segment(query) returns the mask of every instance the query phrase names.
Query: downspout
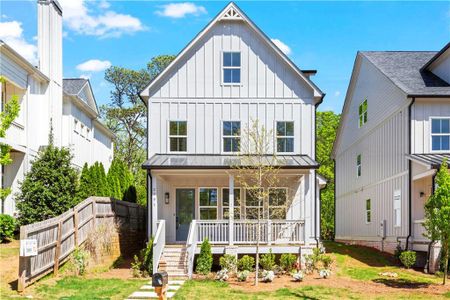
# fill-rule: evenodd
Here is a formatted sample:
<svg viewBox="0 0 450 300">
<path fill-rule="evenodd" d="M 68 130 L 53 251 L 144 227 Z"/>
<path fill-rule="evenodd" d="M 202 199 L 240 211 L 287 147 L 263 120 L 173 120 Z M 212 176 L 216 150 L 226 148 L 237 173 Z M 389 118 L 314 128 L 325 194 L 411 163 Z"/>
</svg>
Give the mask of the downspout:
<svg viewBox="0 0 450 300">
<path fill-rule="evenodd" d="M 408 250 L 409 246 L 409 241 L 411 237 L 412 233 L 412 162 L 409 158 L 408 163 L 408 234 L 406 238 L 406 241 L 405 250 Z M 411 118 L 412 112 L 412 107 L 414 104 L 416 99 L 414 96 L 409 106 L 408 107 L 408 154 L 410 155 L 412 151 L 411 146 L 412 148 L 411 135 L 412 131 L 411 126 L 412 116 Z"/>
</svg>

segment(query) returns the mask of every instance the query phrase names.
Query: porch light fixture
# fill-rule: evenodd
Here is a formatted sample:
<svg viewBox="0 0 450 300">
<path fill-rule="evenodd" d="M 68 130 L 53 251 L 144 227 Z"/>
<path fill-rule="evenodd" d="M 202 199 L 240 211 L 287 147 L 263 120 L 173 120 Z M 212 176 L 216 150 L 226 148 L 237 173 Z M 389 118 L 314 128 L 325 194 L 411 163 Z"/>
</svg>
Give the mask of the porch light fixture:
<svg viewBox="0 0 450 300">
<path fill-rule="evenodd" d="M 426 195 L 425 194 L 424 192 L 420 192 L 420 198 L 422 198 Z"/>
<path fill-rule="evenodd" d="M 165 204 L 169 204 L 170 196 L 170 195 L 167 191 L 165 194 Z"/>
</svg>

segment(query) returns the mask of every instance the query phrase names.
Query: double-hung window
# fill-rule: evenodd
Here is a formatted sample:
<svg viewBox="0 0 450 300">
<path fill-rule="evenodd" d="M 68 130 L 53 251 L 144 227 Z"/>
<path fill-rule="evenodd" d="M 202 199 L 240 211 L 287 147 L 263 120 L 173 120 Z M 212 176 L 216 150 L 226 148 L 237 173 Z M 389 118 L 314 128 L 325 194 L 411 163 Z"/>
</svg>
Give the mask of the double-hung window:
<svg viewBox="0 0 450 300">
<path fill-rule="evenodd" d="M 359 106 L 359 127 L 361 127 L 365 124 L 367 123 L 368 119 L 368 106 L 367 99 L 365 99 Z"/>
<path fill-rule="evenodd" d="M 230 190 L 227 188 L 223 188 L 222 193 L 222 215 L 224 219 L 228 219 L 229 217 L 229 200 Z M 241 213 L 240 205 L 241 201 L 240 200 L 240 189 L 235 187 L 234 192 L 234 219 L 240 219 L 240 211 Z"/>
<path fill-rule="evenodd" d="M 278 121 L 276 125 L 276 128 L 277 152 L 294 152 L 294 122 L 290 121 L 289 122 L 283 121 Z"/>
<path fill-rule="evenodd" d="M 224 121 L 223 124 L 223 152 L 239 152 L 240 148 L 241 123 L 238 121 Z"/>
<path fill-rule="evenodd" d="M 371 199 L 367 199 L 365 205 L 366 216 L 365 217 L 366 223 L 370 223 L 371 221 Z"/>
<path fill-rule="evenodd" d="M 282 219 L 280 220 L 286 219 L 286 213 L 287 193 L 287 189 L 285 188 L 273 188 L 269 189 L 269 219 Z"/>
<path fill-rule="evenodd" d="M 263 213 L 264 207 L 264 199 L 262 199 L 260 204 L 260 198 L 263 194 L 261 190 L 257 188 L 248 188 L 245 192 L 245 218 L 248 219 L 258 219 L 258 215 L 262 220 L 264 215 Z"/>
<path fill-rule="evenodd" d="M 241 53 L 239 52 L 223 52 L 223 83 L 226 84 L 239 84 L 241 81 Z"/>
<path fill-rule="evenodd" d="M 170 152 L 186 152 L 187 150 L 187 121 L 170 121 L 169 128 L 169 142 Z"/>
<path fill-rule="evenodd" d="M 358 154 L 357 157 L 356 165 L 357 167 L 357 177 L 360 177 L 362 174 L 362 158 L 361 154 Z"/>
<path fill-rule="evenodd" d="M 199 201 L 200 219 L 205 220 L 212 220 L 217 219 L 217 209 L 218 201 L 217 188 L 200 188 L 199 191 Z"/>
<path fill-rule="evenodd" d="M 450 151 L 450 118 L 431 118 L 431 135 L 432 151 L 443 151 L 445 152 Z"/>
</svg>

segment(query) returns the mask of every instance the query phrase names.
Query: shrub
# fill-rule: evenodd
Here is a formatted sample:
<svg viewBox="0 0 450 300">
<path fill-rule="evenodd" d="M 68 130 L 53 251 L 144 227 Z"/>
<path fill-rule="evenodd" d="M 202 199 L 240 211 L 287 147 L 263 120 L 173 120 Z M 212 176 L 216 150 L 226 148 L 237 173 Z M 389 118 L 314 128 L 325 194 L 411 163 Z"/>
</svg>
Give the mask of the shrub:
<svg viewBox="0 0 450 300">
<path fill-rule="evenodd" d="M 331 271 L 328 269 L 321 269 L 319 272 L 319 276 L 324 279 L 328 278 L 331 274 Z"/>
<path fill-rule="evenodd" d="M 97 260 L 104 254 L 111 254 L 112 252 L 113 239 L 118 233 L 118 224 L 112 219 L 107 219 L 97 226 L 89 233 L 85 242 L 84 248 L 89 251 L 92 257 Z"/>
<path fill-rule="evenodd" d="M 138 278 L 142 276 L 141 267 L 142 269 L 142 264 L 137 255 L 134 255 L 134 262 L 131 262 L 131 269 L 132 275 L 134 278 Z"/>
<path fill-rule="evenodd" d="M 325 269 L 330 270 L 331 266 L 333 262 L 333 259 L 328 255 L 322 254 L 320 257 L 320 261 L 321 261 L 323 266 Z"/>
<path fill-rule="evenodd" d="M 89 259 L 89 252 L 85 250 L 80 248 L 76 248 L 72 254 L 72 260 L 75 267 L 76 275 L 83 275 L 85 272 L 88 265 Z"/>
<path fill-rule="evenodd" d="M 304 256 L 306 271 L 309 274 L 313 272 L 314 270 L 318 270 L 318 264 L 320 261 L 322 257 L 322 250 L 319 248 L 314 248 L 312 254 Z"/>
<path fill-rule="evenodd" d="M 280 265 L 283 270 L 287 272 L 289 272 L 294 269 L 294 265 L 297 259 L 296 255 L 292 254 L 290 254 L 284 253 L 286 254 L 282 254 L 280 258 Z"/>
<path fill-rule="evenodd" d="M 239 271 L 247 271 L 252 272 L 255 264 L 255 260 L 252 256 L 246 255 L 245 255 L 240 259 L 238 260 L 237 265 Z"/>
<path fill-rule="evenodd" d="M 132 174 L 129 170 L 125 162 L 118 158 L 114 158 L 108 171 L 107 178 L 108 184 L 110 188 L 111 196 L 117 199 L 135 203 L 137 200 L 137 193 L 136 189 L 134 185 L 134 179 Z"/>
<path fill-rule="evenodd" d="M 14 235 L 14 232 L 16 228 L 16 220 L 12 217 L 8 215 L 4 214 L 0 214 L 0 243 L 7 239 L 12 239 Z"/>
<path fill-rule="evenodd" d="M 141 250 L 142 263 L 142 267 L 141 268 L 145 273 L 150 275 L 153 274 L 153 236 L 148 242 L 145 248 Z"/>
<path fill-rule="evenodd" d="M 220 258 L 219 262 L 221 269 L 226 269 L 230 271 L 231 272 L 236 272 L 237 266 L 237 261 L 236 256 L 228 254 L 226 254 Z"/>
<path fill-rule="evenodd" d="M 403 251 L 400 255 L 400 260 L 405 267 L 409 269 L 410 268 L 415 264 L 416 260 L 416 252 L 414 251 Z"/>
<path fill-rule="evenodd" d="M 275 276 L 274 272 L 273 271 L 269 271 L 265 270 L 262 273 L 262 281 L 265 282 L 272 282 L 274 280 Z"/>
<path fill-rule="evenodd" d="M 211 251 L 211 246 L 207 238 L 202 242 L 200 253 L 197 259 L 197 261 L 196 272 L 200 274 L 206 275 L 210 273 L 212 267 L 213 259 Z"/>
<path fill-rule="evenodd" d="M 275 254 L 272 253 L 272 248 L 271 250 L 270 248 L 269 253 L 265 254 L 262 255 L 260 259 L 260 264 L 263 269 L 264 270 L 269 271 L 274 269 L 275 265 Z"/>
<path fill-rule="evenodd" d="M 226 268 L 221 270 L 217 273 L 216 278 L 217 280 L 222 281 L 227 281 L 229 278 L 228 271 Z"/>
<path fill-rule="evenodd" d="M 250 273 L 250 271 L 246 270 L 242 270 L 244 271 L 238 272 L 237 277 L 238 281 L 245 282 L 247 279 Z"/>
<path fill-rule="evenodd" d="M 304 275 L 302 271 L 298 271 L 292 275 L 294 280 L 297 281 L 303 281 L 305 275 Z"/>
</svg>

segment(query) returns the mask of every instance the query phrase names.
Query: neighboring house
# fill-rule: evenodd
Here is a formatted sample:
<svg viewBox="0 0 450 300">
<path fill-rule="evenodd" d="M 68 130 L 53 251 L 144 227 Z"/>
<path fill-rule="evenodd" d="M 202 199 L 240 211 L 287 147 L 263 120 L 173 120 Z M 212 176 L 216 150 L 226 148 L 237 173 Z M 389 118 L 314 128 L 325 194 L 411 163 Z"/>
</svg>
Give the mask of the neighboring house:
<svg viewBox="0 0 450 300">
<path fill-rule="evenodd" d="M 435 174 L 437 169 L 445 158 L 450 159 L 450 43 L 439 52 L 402 51 L 382 52 L 358 52 L 343 109 L 342 119 L 332 153 L 336 163 L 336 240 L 371 246 L 387 252 L 394 252 L 397 246 L 419 251 L 423 258 L 420 262 L 430 259 L 429 267 L 432 272 L 438 263 L 439 246 L 432 247 L 428 257 L 429 242 L 423 235 L 424 204 L 433 191 Z"/>
<path fill-rule="evenodd" d="M 280 160 L 280 185 L 271 188 L 271 193 L 280 197 L 281 201 L 276 205 L 269 199 L 264 200 L 264 209 L 267 217 L 262 221 L 261 252 L 268 252 L 271 248 L 274 253 L 308 253 L 319 244 L 320 228 L 320 213 L 319 186 L 326 183 L 315 174 L 319 164 L 315 161 L 315 110 L 325 96 L 310 79 L 314 71 L 301 71 L 234 3 L 230 3 L 186 46 L 171 64 L 142 91 L 141 96 L 148 107 L 148 160 L 142 166 L 148 171 L 149 185 L 149 236 L 154 235 L 154 269 L 156 270 L 161 258 L 167 262 L 169 274 L 173 276 L 192 274 L 194 254 L 199 252 L 199 243 L 208 238 L 211 243 L 214 254 L 232 253 L 241 254 L 255 254 L 256 220 L 250 220 L 249 213 L 256 208 L 255 202 L 234 179 L 232 162 L 239 150 L 240 139 L 247 138 L 240 133 L 254 120 L 274 132 L 274 149 Z M 278 208 L 284 209 L 284 217 L 280 220 L 272 220 L 271 211 Z M 178 249 L 172 244 L 182 244 Z"/>
<path fill-rule="evenodd" d="M 12 146 L 11 157 L 13 161 L 10 165 L 4 166 L 1 171 L 1 184 L 2 188 L 11 187 L 12 193 L 4 200 L 0 212 L 12 215 L 16 213 L 14 194 L 18 192 L 19 184 L 29 169 L 40 148 L 47 145 L 50 131 L 50 123 L 52 123 L 55 146 L 66 146 L 72 148 L 74 157 L 74 166 L 81 167 L 86 161 L 89 165 L 99 160 L 108 168 L 113 155 L 112 134 L 106 127 L 99 122 L 97 108 L 89 82 L 83 79 L 63 80 L 62 75 L 62 11 L 57 1 L 43 0 L 38 2 L 38 45 L 39 67 L 36 67 L 4 42 L 0 40 L 0 75 L 6 79 L 6 84 L 1 84 L 0 91 L 2 111 L 6 101 L 10 100 L 12 95 L 17 95 L 20 103 L 20 113 L 7 132 L 5 137 L 0 142 Z M 74 80 L 82 85 L 77 92 L 71 87 Z M 84 131 L 74 128 L 74 119 L 78 120 Z"/>
</svg>

